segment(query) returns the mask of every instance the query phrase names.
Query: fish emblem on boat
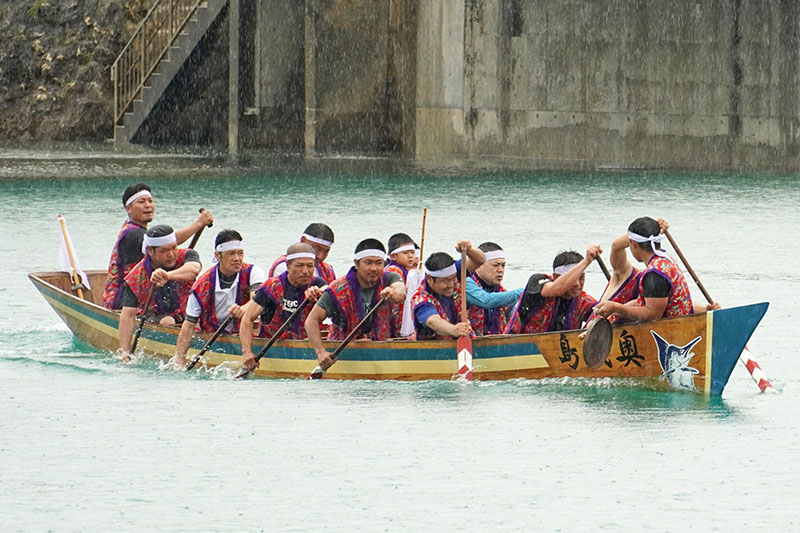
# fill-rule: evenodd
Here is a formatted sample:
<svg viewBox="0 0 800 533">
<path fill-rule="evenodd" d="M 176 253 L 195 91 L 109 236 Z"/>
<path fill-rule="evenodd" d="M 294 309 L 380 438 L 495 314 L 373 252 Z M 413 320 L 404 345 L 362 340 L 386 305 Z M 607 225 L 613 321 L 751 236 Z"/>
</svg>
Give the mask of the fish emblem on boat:
<svg viewBox="0 0 800 533">
<path fill-rule="evenodd" d="M 663 376 L 673 388 L 684 389 L 695 391 L 696 389 L 694 383 L 694 375 L 700 372 L 696 369 L 688 366 L 689 362 L 694 355 L 691 349 L 702 339 L 701 335 L 697 337 L 684 346 L 680 347 L 668 342 L 654 331 L 650 330 L 651 333 L 656 343 L 658 350 L 658 360 L 663 372 Z"/>
</svg>

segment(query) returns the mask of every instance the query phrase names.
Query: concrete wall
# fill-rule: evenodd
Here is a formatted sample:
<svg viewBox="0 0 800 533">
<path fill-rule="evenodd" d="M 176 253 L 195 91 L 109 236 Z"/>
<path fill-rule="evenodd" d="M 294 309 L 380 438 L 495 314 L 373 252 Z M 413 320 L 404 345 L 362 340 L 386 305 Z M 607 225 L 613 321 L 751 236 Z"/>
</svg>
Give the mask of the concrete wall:
<svg viewBox="0 0 800 533">
<path fill-rule="evenodd" d="M 421 158 L 525 158 L 533 165 L 558 167 L 797 168 L 798 83 L 798 7 L 791 1 L 718 0 L 698 1 L 625 0 L 594 2 L 567 0 L 422 0 L 419 7 L 417 53 L 416 157 Z"/>
</svg>

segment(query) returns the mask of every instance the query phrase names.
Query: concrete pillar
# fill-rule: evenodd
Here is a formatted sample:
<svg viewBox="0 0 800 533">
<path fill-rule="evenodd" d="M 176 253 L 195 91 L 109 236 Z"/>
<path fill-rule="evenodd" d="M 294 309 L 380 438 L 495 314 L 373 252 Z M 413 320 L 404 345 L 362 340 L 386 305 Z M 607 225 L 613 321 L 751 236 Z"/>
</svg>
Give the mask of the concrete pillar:
<svg viewBox="0 0 800 533">
<path fill-rule="evenodd" d="M 228 88 L 229 98 L 228 121 L 228 152 L 230 156 L 236 156 L 238 152 L 239 128 L 239 15 L 239 0 L 229 0 L 228 14 L 229 20 L 229 78 Z"/>
<path fill-rule="evenodd" d="M 305 58 L 305 132 L 304 136 L 305 154 L 305 158 L 313 158 L 315 154 L 316 128 L 316 102 L 315 69 L 316 65 L 315 58 L 316 49 L 315 22 L 315 17 L 313 5 L 313 0 L 306 0 L 305 9 L 305 44 L 304 48 Z"/>
</svg>

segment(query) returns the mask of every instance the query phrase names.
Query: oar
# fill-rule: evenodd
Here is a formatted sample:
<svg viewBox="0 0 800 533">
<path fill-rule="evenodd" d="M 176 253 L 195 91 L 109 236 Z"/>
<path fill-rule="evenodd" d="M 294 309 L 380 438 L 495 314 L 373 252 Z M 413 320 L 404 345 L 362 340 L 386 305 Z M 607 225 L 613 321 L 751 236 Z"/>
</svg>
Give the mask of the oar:
<svg viewBox="0 0 800 533">
<path fill-rule="evenodd" d="M 472 345 L 470 335 L 464 335 L 457 338 L 457 371 L 458 375 L 468 381 L 472 380 L 473 362 Z M 461 253 L 461 308 L 460 313 L 462 322 L 470 323 L 467 313 L 466 288 L 466 266 L 467 258 L 466 251 L 462 250 Z"/>
<path fill-rule="evenodd" d="M 770 391 L 775 392 L 771 384 L 757 362 L 753 357 L 747 346 L 745 346 L 745 352 L 740 354 L 739 361 L 744 365 L 759 388 L 763 392 Z M 664 234 L 690 274 L 709 304 L 713 305 L 714 301 L 703 285 L 698 276 L 688 262 L 680 249 L 667 229 Z"/>
<path fill-rule="evenodd" d="M 424 208 L 423 213 L 423 217 L 421 237 L 420 246 L 420 252 L 418 264 L 418 268 L 421 269 L 423 268 L 423 254 L 424 248 L 425 232 L 427 212 L 427 208 Z"/>
<path fill-rule="evenodd" d="M 134 335 L 131 346 L 130 353 L 133 354 L 137 345 L 140 336 L 143 329 L 148 309 L 153 297 L 156 287 L 152 284 L 142 312 L 137 329 Z M 196 244 L 205 227 L 203 225 L 195 234 L 188 248 L 192 250 Z M 205 208 L 200 208 L 201 213 Z M 214 224 L 213 223 L 208 225 L 209 227 Z"/>
<path fill-rule="evenodd" d="M 355 327 L 338 346 L 332 354 L 331 357 L 334 363 L 341 352 L 358 333 L 361 329 L 372 317 L 372 316 L 386 300 L 386 297 L 382 297 L 375 305 Z M 327 370 L 322 368 L 321 366 L 317 366 L 308 377 L 309 380 L 319 379 L 323 377 Z"/>
<path fill-rule="evenodd" d="M 143 308 L 142 314 L 140 317 L 138 326 L 131 343 L 130 353 L 133 354 L 134 353 L 146 319 L 148 309 L 153 297 L 156 288 L 151 284 L 151 288 L 146 299 L 145 304 Z"/>
<path fill-rule="evenodd" d="M 202 226 L 194 235 L 188 247 L 189 249 L 193 249 L 196 245 L 202 233 L 206 226 Z M 213 227 L 213 222 L 210 222 L 207 227 Z M 204 208 L 200 208 L 199 211 L 201 213 L 206 210 Z"/>
<path fill-rule="evenodd" d="M 605 276 L 608 282 L 611 278 L 611 275 L 604 262 L 600 255 L 598 254 L 595 259 L 600 267 Z"/>
<path fill-rule="evenodd" d="M 290 325 L 295 318 L 307 305 L 311 301 L 307 298 L 305 298 L 292 313 L 282 324 L 273 336 L 269 340 L 257 355 L 255 359 L 257 364 L 270 348 L 279 338 L 282 334 Z M 235 379 L 244 379 L 249 375 L 250 371 L 242 368 L 234 378 Z"/>
<path fill-rule="evenodd" d="M 235 317 L 231 314 L 228 316 L 214 333 L 204 346 L 186 368 L 186 371 L 192 370 L 211 346 L 215 342 L 218 337 L 228 326 L 232 322 Z"/>
</svg>

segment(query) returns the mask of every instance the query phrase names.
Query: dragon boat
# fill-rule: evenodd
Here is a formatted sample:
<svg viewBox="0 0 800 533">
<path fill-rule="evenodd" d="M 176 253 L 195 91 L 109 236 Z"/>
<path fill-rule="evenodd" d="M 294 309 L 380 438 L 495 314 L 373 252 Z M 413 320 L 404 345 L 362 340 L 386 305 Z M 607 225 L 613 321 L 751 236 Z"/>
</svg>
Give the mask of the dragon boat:
<svg viewBox="0 0 800 533">
<path fill-rule="evenodd" d="M 721 395 L 743 349 L 770 305 L 765 302 L 687 316 L 613 327 L 611 350 L 606 360 L 597 368 L 592 368 L 582 358 L 582 330 L 520 335 L 493 335 L 473 338 L 473 377 L 477 380 L 537 379 L 570 377 L 591 378 L 636 378 L 659 387 L 689 390 L 708 396 Z M 413 341 L 397 339 L 384 341 L 355 340 L 342 352 L 338 361 L 327 372 L 325 379 L 410 380 L 451 380 L 456 373 L 456 340 Z M 92 289 L 83 291 L 83 299 L 76 296 L 68 272 L 41 272 L 28 274 L 32 282 L 77 338 L 94 349 L 113 352 L 119 347 L 118 327 L 120 314 L 100 306 L 106 271 L 87 271 Z M 271 378 L 305 378 L 317 365 L 315 353 L 307 341 L 280 340 L 262 358 L 254 375 Z M 139 340 L 139 348 L 147 355 L 168 359 L 174 355 L 179 327 L 146 323 Z M 240 366 L 241 350 L 237 335 L 221 335 L 205 355 L 204 363 L 210 367 L 226 363 Z M 195 333 L 188 357 L 201 350 L 212 334 Z M 252 341 L 256 353 L 268 340 L 257 338 Z M 326 341 L 331 351 L 338 343 Z"/>
</svg>

